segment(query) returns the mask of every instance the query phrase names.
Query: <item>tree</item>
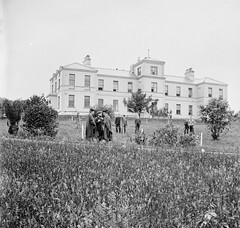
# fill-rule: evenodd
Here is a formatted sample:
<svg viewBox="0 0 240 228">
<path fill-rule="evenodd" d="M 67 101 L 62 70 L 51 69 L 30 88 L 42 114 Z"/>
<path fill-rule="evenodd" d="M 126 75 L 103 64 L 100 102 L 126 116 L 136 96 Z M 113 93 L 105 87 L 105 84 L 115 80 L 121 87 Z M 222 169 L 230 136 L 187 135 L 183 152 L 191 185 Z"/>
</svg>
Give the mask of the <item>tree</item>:
<svg viewBox="0 0 240 228">
<path fill-rule="evenodd" d="M 20 100 L 11 101 L 7 99 L 5 99 L 3 103 L 4 110 L 8 121 L 9 131 L 8 129 L 9 134 L 11 134 L 16 135 L 18 131 L 19 127 L 18 126 L 21 119 L 22 108 L 22 104 Z"/>
<path fill-rule="evenodd" d="M 212 138 L 215 140 L 219 138 L 221 133 L 228 130 L 231 123 L 231 120 L 233 120 L 233 112 L 229 108 L 228 102 L 221 99 L 216 99 L 214 98 L 209 101 L 208 105 L 204 106 L 199 106 L 199 112 L 201 116 L 202 121 L 203 121 L 207 124 L 209 129 L 211 133 Z"/>
<path fill-rule="evenodd" d="M 127 99 L 129 100 L 124 99 L 123 102 L 126 107 L 127 105 L 128 111 L 135 113 L 137 113 L 139 116 L 140 118 L 141 113 L 146 110 L 147 111 L 149 111 L 152 103 L 151 103 L 152 101 L 157 104 L 157 100 L 153 101 L 152 97 L 151 96 L 147 97 L 147 95 L 142 92 L 141 89 L 138 89 L 138 91 L 132 94 L 131 98 Z"/>
<path fill-rule="evenodd" d="M 24 114 L 23 119 L 24 123 L 23 125 L 23 129 L 27 131 L 32 135 L 35 136 L 40 135 L 44 135 L 54 137 L 57 133 L 58 122 L 57 124 L 58 113 L 53 108 L 48 106 L 48 102 L 43 95 L 40 97 L 36 95 L 35 95 L 26 101 L 25 100 L 24 109 Z"/>
</svg>

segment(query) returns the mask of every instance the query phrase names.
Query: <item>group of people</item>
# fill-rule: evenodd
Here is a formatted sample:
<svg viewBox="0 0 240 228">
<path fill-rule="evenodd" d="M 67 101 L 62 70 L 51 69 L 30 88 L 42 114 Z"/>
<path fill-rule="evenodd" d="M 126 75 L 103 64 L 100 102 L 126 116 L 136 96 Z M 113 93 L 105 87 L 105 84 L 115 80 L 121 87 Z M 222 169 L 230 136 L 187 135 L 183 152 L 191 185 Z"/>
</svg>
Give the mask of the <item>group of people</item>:
<svg viewBox="0 0 240 228">
<path fill-rule="evenodd" d="M 117 116 L 115 119 L 116 134 L 117 133 L 126 133 L 127 124 L 127 120 L 125 115 L 124 114 L 121 118 L 121 116 Z"/>
<path fill-rule="evenodd" d="M 189 119 L 184 122 L 184 134 L 188 134 L 189 133 L 194 134 L 194 126 L 195 122 L 192 117 L 191 115 L 189 118 Z"/>
<path fill-rule="evenodd" d="M 96 117 L 94 117 L 94 112 L 96 111 L 92 108 L 91 107 L 88 116 L 87 114 L 86 123 L 86 139 L 91 141 L 95 138 L 96 138 L 100 141 L 104 140 L 108 142 L 111 141 L 112 141 L 112 130 L 111 119 L 109 115 L 107 113 L 107 109 L 105 109 L 102 111 L 98 111 Z"/>
</svg>

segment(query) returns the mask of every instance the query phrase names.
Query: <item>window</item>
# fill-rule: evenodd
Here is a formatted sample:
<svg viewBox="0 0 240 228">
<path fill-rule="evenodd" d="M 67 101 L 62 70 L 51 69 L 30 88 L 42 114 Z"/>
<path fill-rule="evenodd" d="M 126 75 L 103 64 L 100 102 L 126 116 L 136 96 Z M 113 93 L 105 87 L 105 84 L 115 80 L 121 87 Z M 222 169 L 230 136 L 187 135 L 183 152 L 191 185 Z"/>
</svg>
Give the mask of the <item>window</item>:
<svg viewBox="0 0 240 228">
<path fill-rule="evenodd" d="M 102 79 L 98 79 L 98 90 L 103 90 L 104 88 L 104 80 Z"/>
<path fill-rule="evenodd" d="M 157 92 L 157 82 L 151 82 L 151 92 Z"/>
<path fill-rule="evenodd" d="M 113 100 L 113 110 L 117 112 L 118 112 L 118 100 Z"/>
<path fill-rule="evenodd" d="M 52 83 L 52 94 L 54 91 L 54 85 Z"/>
<path fill-rule="evenodd" d="M 69 95 L 69 107 L 74 107 L 74 103 L 75 97 L 74 95 Z"/>
<path fill-rule="evenodd" d="M 103 99 L 98 99 L 98 106 L 103 107 Z"/>
<path fill-rule="evenodd" d="M 167 110 L 168 112 L 169 106 L 169 104 L 167 103 L 165 103 L 165 108 L 164 106 L 166 112 Z"/>
<path fill-rule="evenodd" d="M 85 89 L 88 89 L 89 91 L 90 87 L 90 76 L 89 75 L 85 75 Z"/>
<path fill-rule="evenodd" d="M 84 108 L 89 108 L 90 106 L 90 96 L 84 96 Z"/>
<path fill-rule="evenodd" d="M 154 66 L 151 66 L 151 75 L 158 75 L 158 67 Z"/>
<path fill-rule="evenodd" d="M 223 89 L 219 89 L 219 99 L 223 99 Z"/>
<path fill-rule="evenodd" d="M 181 96 L 181 87 L 177 86 L 176 89 L 176 96 Z"/>
<path fill-rule="evenodd" d="M 193 89 L 192 88 L 188 88 L 188 97 L 192 97 L 193 95 Z"/>
<path fill-rule="evenodd" d="M 60 78 L 58 81 L 58 90 L 60 90 Z"/>
<path fill-rule="evenodd" d="M 191 105 L 189 105 L 189 110 L 188 114 L 191 115 L 193 115 L 193 106 Z"/>
<path fill-rule="evenodd" d="M 57 91 L 57 82 L 55 82 L 55 94 Z"/>
<path fill-rule="evenodd" d="M 60 109 L 60 96 L 58 96 L 58 109 Z"/>
<path fill-rule="evenodd" d="M 118 90 L 118 81 L 113 81 L 113 91 L 117 92 Z"/>
<path fill-rule="evenodd" d="M 176 104 L 176 114 L 180 115 L 181 113 L 181 104 Z"/>
<path fill-rule="evenodd" d="M 138 67 L 137 70 L 137 75 L 140 76 L 141 74 L 141 67 Z"/>
<path fill-rule="evenodd" d="M 165 85 L 165 96 L 168 96 L 168 85 Z"/>
<path fill-rule="evenodd" d="M 128 92 L 132 92 L 133 90 L 133 83 L 132 82 L 128 82 Z"/>
<path fill-rule="evenodd" d="M 75 87 L 75 74 L 69 74 L 69 86 Z"/>
<path fill-rule="evenodd" d="M 210 87 L 208 87 L 208 97 L 212 97 L 212 88 Z"/>
</svg>

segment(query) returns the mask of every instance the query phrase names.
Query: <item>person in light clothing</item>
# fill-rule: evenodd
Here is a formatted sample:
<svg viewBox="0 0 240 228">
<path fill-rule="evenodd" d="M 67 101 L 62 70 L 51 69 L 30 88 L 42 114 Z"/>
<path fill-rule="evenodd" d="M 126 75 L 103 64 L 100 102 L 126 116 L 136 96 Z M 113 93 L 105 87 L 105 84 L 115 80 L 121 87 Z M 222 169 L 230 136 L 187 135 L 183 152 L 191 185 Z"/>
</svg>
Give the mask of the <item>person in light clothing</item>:
<svg viewBox="0 0 240 228">
<path fill-rule="evenodd" d="M 194 134 L 194 126 L 195 122 L 192 117 L 193 116 L 190 116 L 188 122 L 190 133 Z"/>
</svg>

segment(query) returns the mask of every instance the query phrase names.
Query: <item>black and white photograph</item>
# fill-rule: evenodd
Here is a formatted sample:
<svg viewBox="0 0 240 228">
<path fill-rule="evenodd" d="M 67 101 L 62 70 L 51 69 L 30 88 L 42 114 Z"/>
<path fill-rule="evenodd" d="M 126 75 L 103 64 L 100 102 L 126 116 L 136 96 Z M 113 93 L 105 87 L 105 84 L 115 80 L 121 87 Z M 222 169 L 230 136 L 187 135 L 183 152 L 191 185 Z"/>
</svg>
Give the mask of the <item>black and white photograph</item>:
<svg viewBox="0 0 240 228">
<path fill-rule="evenodd" d="M 136 228 L 150 227 L 183 228 L 240 228 L 240 23 L 240 0 L 54 0 L 0 0 L 0 227 L 7 228 L 57 228 Z"/>
</svg>

